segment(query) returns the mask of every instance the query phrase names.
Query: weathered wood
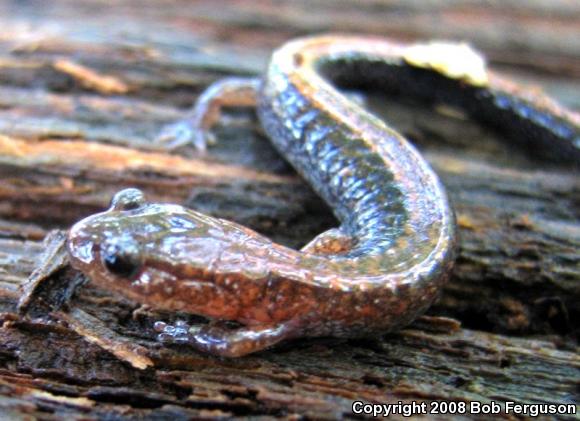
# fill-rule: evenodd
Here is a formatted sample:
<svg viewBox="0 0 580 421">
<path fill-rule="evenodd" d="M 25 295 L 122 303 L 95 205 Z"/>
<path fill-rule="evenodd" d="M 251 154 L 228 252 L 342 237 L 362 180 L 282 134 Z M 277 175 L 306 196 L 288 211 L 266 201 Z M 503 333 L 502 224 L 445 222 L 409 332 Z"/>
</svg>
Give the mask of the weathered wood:
<svg viewBox="0 0 580 421">
<path fill-rule="evenodd" d="M 128 1 L 110 6 L 108 2 L 59 0 L 49 3 L 0 1 L 0 316 L 0 411 L 4 417 L 85 418 L 284 416 L 304 415 L 315 418 L 350 416 L 352 400 L 384 403 L 410 400 L 497 401 L 578 403 L 580 291 L 579 175 L 510 146 L 498 134 L 474 124 L 453 110 L 428 108 L 371 93 L 368 104 L 413 140 L 441 175 L 454 203 L 460 228 L 461 250 L 455 275 L 430 315 L 404 331 L 363 341 L 327 339 L 293 341 L 269 351 L 236 360 L 220 360 L 178 347 L 162 348 L 151 328 L 156 319 L 175 321 L 176 315 L 156 312 L 86 284 L 66 307 L 43 307 L 37 308 L 26 318 L 16 312 L 22 284 L 42 260 L 43 238 L 52 228 L 66 229 L 71 223 L 106 206 L 112 194 L 125 186 L 139 186 L 154 200 L 183 203 L 210 214 L 235 220 L 295 248 L 336 223 L 327 208 L 277 155 L 260 132 L 251 110 L 232 110 L 216 132 L 220 140 L 205 156 L 188 149 L 170 154 L 156 149 L 152 141 L 163 124 L 178 119 L 205 85 L 223 75 L 259 74 L 271 49 L 292 36 L 323 31 L 364 32 L 407 39 L 444 37 L 471 41 L 513 77 L 540 85 L 570 107 L 580 109 L 577 80 L 580 70 L 577 23 L 580 9 L 573 1 L 489 2 L 470 0 L 431 2 L 365 0 L 275 2 L 203 1 Z M 52 289 L 77 275 L 55 264 Z"/>
</svg>

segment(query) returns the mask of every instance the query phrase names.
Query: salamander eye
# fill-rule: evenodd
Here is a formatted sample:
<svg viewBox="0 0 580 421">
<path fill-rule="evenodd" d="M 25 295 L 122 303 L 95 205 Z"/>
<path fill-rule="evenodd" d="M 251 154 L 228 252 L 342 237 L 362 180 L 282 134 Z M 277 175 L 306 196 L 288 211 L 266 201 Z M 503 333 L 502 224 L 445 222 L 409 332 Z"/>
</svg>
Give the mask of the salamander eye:
<svg viewBox="0 0 580 421">
<path fill-rule="evenodd" d="M 111 202 L 111 210 L 119 210 L 123 211 L 136 209 L 145 204 L 145 198 L 143 193 L 141 190 L 134 188 L 130 188 L 119 191 L 115 194 Z"/>
<path fill-rule="evenodd" d="M 140 271 L 142 264 L 142 258 L 137 247 L 133 244 L 129 243 L 118 243 L 114 244 L 111 244 L 101 250 L 101 260 L 108 271 L 114 275 L 126 278 L 133 278 Z"/>
</svg>

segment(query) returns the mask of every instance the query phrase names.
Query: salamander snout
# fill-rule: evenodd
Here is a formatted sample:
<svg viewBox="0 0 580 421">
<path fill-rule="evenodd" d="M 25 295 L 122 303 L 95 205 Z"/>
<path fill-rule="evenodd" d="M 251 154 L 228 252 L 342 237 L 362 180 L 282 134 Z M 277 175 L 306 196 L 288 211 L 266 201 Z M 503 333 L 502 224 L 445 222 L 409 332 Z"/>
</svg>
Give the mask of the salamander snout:
<svg viewBox="0 0 580 421">
<path fill-rule="evenodd" d="M 142 246 L 132 235 L 119 235 L 107 236 L 90 229 L 89 221 L 85 220 L 73 226 L 69 233 L 68 244 L 69 255 L 73 266 L 90 276 L 98 272 L 107 277 L 118 279 L 132 279 L 139 273 L 143 265 Z"/>
<path fill-rule="evenodd" d="M 136 238 L 137 233 L 128 228 L 127 218 L 140 212 L 146 205 L 143 192 L 134 188 L 130 188 L 118 192 L 113 198 L 107 211 L 90 216 L 77 223 L 70 229 L 68 237 L 68 248 L 73 266 L 87 274 L 94 274 L 101 271 L 104 276 L 118 278 L 130 278 L 136 275 L 142 265 L 141 245 Z"/>
</svg>

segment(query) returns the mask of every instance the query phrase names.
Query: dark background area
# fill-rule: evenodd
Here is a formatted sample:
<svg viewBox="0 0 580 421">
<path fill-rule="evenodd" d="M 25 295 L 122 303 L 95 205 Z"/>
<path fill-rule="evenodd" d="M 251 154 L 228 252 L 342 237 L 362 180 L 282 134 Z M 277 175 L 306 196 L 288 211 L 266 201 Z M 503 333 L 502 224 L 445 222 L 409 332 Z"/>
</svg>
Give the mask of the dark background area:
<svg viewBox="0 0 580 421">
<path fill-rule="evenodd" d="M 239 222 L 295 248 L 336 223 L 330 212 L 274 151 L 260 132 L 251 110 L 234 110 L 215 131 L 220 141 L 204 157 L 189 148 L 172 154 L 154 151 L 152 140 L 164 124 L 179 119 L 207 84 L 224 76 L 260 74 L 272 49 L 295 36 L 327 32 L 368 33 L 408 41 L 438 38 L 467 41 L 485 54 L 493 68 L 534 89 L 542 89 L 571 109 L 580 109 L 580 3 L 573 1 L 509 1 L 443 0 L 438 2 L 362 0 L 274 1 L 0 1 L 0 317 L 0 413 L 9 418 L 41 417 L 45 419 L 220 418 L 235 416 L 333 418 L 351 415 L 351 402 L 358 399 L 378 403 L 445 400 L 577 403 L 580 366 L 577 342 L 580 311 L 580 275 L 579 180 L 577 172 L 512 145 L 500 135 L 456 113 L 368 93 L 370 106 L 417 144 L 446 184 L 457 213 L 461 248 L 454 277 L 427 316 L 403 331 L 362 341 L 330 339 L 297 340 L 243 359 L 223 360 L 178 347 L 159 347 L 151 327 L 155 320 L 175 320 L 176 315 L 158 313 L 89 284 L 79 290 L 68 311 L 41 305 L 26 319 L 15 312 L 21 286 L 36 266 L 54 262 L 41 299 L 78 276 L 56 257 L 42 256 L 44 236 L 52 229 L 65 229 L 82 217 L 103 209 L 116 191 L 129 185 L 144 189 L 150 200 L 183 203 L 204 212 Z"/>
</svg>

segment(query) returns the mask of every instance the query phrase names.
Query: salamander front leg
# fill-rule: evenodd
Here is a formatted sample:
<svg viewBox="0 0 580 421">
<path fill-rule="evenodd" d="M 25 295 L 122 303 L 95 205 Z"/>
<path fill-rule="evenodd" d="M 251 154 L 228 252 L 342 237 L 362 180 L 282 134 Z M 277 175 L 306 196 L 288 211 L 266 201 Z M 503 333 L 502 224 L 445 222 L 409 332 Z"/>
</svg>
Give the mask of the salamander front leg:
<svg viewBox="0 0 580 421">
<path fill-rule="evenodd" d="M 255 107 L 257 100 L 257 90 L 259 83 L 259 79 L 251 78 L 240 78 L 230 77 L 218 81 L 209 86 L 199 97 L 192 109 L 184 119 L 168 125 L 163 128 L 157 138 L 156 143 L 166 149 L 174 149 L 191 143 L 198 151 L 205 151 L 208 144 L 215 144 L 215 138 L 210 130 L 220 119 L 222 107 Z"/>
<path fill-rule="evenodd" d="M 201 327 L 192 327 L 179 320 L 174 326 L 161 322 L 157 322 L 154 327 L 158 333 L 158 339 L 164 343 L 188 344 L 200 351 L 223 357 L 240 357 L 269 347 L 291 336 L 293 330 L 290 324 L 280 324 L 273 326 L 265 326 L 243 327 L 233 329 L 229 328 L 222 322 L 214 322 Z"/>
</svg>

